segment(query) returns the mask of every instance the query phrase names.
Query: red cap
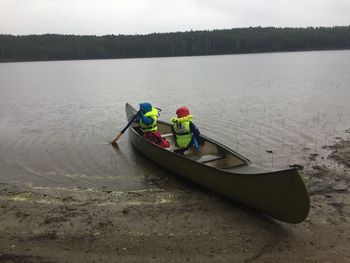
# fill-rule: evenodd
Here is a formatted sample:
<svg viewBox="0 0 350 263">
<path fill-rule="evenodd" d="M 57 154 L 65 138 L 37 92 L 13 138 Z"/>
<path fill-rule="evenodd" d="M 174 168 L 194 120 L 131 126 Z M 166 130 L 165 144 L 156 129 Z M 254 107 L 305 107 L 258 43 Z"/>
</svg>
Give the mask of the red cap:
<svg viewBox="0 0 350 263">
<path fill-rule="evenodd" d="M 186 107 L 182 107 L 178 109 L 177 109 L 176 113 L 178 118 L 180 118 L 188 116 L 190 113 L 189 114 L 189 109 Z"/>
</svg>

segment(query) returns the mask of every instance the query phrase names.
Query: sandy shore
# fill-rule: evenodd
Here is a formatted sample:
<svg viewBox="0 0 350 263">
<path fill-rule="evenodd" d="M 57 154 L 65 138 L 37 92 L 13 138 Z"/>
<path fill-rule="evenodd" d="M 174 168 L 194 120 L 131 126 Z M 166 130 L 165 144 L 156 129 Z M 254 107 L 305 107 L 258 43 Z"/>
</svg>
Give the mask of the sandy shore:
<svg viewBox="0 0 350 263">
<path fill-rule="evenodd" d="M 311 198 L 311 211 L 306 221 L 296 225 L 278 222 L 202 188 L 185 181 L 181 183 L 182 187 L 177 189 L 119 192 L 104 189 L 78 188 L 71 189 L 19 186 L 0 184 L 0 262 L 185 262 L 350 262 L 350 196 L 350 142 L 339 139 L 337 144 L 328 148 L 333 152 L 327 157 L 315 155 L 310 156 L 308 165 L 303 173 Z"/>
</svg>

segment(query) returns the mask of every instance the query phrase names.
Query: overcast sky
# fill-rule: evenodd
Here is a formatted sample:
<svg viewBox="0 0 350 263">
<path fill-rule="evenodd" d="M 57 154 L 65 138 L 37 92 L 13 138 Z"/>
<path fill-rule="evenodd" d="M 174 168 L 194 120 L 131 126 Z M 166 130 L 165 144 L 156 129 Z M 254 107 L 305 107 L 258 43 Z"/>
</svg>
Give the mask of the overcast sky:
<svg viewBox="0 0 350 263">
<path fill-rule="evenodd" d="M 146 34 L 156 32 L 166 32 L 213 29 L 225 29 L 239 27 L 259 26 L 292 27 L 323 26 L 350 25 L 350 0 L 0 0 L 0 34 L 40 34 L 47 33 L 100 35 L 109 34 Z"/>
</svg>

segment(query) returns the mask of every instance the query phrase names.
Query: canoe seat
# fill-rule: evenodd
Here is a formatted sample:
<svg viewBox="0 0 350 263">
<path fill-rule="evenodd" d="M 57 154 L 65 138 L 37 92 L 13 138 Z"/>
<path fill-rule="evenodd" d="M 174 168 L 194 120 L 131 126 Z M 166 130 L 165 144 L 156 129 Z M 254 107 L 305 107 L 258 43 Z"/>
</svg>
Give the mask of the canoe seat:
<svg viewBox="0 0 350 263">
<path fill-rule="evenodd" d="M 171 144 L 170 147 L 164 149 L 166 149 L 170 151 L 173 151 L 181 149 L 180 148 L 173 144 Z"/>
<path fill-rule="evenodd" d="M 164 138 L 170 143 L 170 147 L 165 149 L 168 149 L 166 150 L 172 151 L 180 149 L 180 148 L 176 146 L 173 138 L 173 134 L 171 133 L 164 133 L 166 134 L 162 134 L 163 139 Z"/>
<path fill-rule="evenodd" d="M 218 154 L 210 154 L 201 156 L 198 158 L 199 157 L 194 158 L 193 157 L 191 158 L 190 156 L 190 159 L 194 160 L 201 163 L 206 163 L 218 160 L 225 158 L 225 156 L 221 154 L 217 153 Z"/>
<path fill-rule="evenodd" d="M 168 133 L 166 134 L 162 134 L 163 139 L 164 138 L 169 137 L 174 135 L 172 133 Z"/>
</svg>

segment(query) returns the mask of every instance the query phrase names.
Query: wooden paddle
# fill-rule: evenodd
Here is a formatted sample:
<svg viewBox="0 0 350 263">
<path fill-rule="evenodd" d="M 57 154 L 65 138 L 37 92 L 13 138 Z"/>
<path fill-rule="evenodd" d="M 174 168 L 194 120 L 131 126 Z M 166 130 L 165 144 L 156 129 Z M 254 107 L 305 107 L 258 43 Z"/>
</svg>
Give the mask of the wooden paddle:
<svg viewBox="0 0 350 263">
<path fill-rule="evenodd" d="M 137 117 L 139 112 L 137 112 L 132 118 L 126 126 L 118 135 L 111 143 L 111 144 L 115 144 L 116 142 L 124 133 L 134 121 Z"/>
</svg>

